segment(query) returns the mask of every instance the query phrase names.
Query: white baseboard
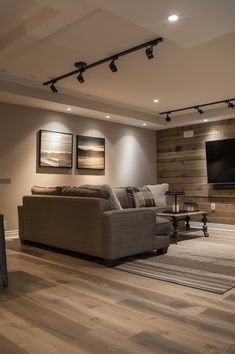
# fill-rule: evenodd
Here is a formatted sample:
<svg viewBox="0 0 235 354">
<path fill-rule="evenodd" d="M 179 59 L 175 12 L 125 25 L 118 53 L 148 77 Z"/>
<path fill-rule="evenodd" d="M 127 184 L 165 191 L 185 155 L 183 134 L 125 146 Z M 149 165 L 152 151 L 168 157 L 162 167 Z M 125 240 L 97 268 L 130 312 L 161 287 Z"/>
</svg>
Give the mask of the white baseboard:
<svg viewBox="0 0 235 354">
<path fill-rule="evenodd" d="M 10 231 L 5 231 L 5 237 L 6 239 L 19 238 L 19 235 L 18 230 L 8 230 Z"/>
<path fill-rule="evenodd" d="M 226 231 L 235 232 L 235 225 L 225 224 L 209 223 L 207 223 L 208 229 L 220 231 Z M 190 222 L 190 225 L 197 227 L 201 227 L 202 223 L 200 222 Z"/>
</svg>

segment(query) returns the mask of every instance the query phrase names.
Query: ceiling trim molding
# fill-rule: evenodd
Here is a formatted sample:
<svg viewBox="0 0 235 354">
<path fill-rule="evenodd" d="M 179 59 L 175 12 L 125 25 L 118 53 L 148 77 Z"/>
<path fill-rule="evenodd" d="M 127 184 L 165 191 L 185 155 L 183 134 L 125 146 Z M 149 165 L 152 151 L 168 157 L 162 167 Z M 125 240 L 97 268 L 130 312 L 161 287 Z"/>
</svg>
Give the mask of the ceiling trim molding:
<svg viewBox="0 0 235 354">
<path fill-rule="evenodd" d="M 63 104 L 67 106 L 71 106 L 90 110 L 94 111 L 94 119 L 95 117 L 95 112 L 106 114 L 114 115 L 127 118 L 146 122 L 154 124 L 163 124 L 163 119 L 159 116 L 141 112 L 134 110 L 100 102 L 79 97 L 71 96 L 61 93 L 58 95 L 53 95 L 46 89 L 42 89 L 28 86 L 3 80 L 0 80 L 0 92 L 11 94 L 19 96 L 39 99 L 48 102 Z"/>
</svg>

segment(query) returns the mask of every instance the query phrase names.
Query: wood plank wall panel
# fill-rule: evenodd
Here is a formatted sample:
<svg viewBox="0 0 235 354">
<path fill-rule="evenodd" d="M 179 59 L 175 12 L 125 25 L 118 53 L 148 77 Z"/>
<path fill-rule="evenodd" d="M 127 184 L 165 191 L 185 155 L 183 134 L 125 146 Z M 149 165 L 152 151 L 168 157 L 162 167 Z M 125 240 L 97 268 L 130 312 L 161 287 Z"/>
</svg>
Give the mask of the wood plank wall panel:
<svg viewBox="0 0 235 354">
<path fill-rule="evenodd" d="M 184 200 L 193 200 L 199 204 L 199 208 L 207 211 L 210 222 L 226 224 L 235 224 L 235 190 L 215 190 L 212 185 L 207 184 L 206 156 L 205 155 L 205 142 L 214 140 L 230 138 L 235 138 L 235 118 L 222 121 L 175 128 L 165 130 L 157 131 L 157 183 L 169 183 L 171 188 L 184 188 L 186 196 Z M 183 132 L 192 129 L 194 133 L 193 137 L 187 138 L 183 138 Z M 210 207 L 211 202 L 217 203 L 215 212 L 211 212 Z"/>
</svg>

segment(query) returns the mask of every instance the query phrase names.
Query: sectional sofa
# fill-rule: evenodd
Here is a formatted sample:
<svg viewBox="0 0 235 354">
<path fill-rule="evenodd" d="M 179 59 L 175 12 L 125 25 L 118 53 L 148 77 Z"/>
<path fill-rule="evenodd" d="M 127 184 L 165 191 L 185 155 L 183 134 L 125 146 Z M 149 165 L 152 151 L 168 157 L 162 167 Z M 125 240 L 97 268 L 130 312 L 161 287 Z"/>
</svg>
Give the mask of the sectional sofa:
<svg viewBox="0 0 235 354">
<path fill-rule="evenodd" d="M 57 187 L 53 189 L 34 187 L 30 196 L 24 196 L 22 206 L 18 206 L 19 224 L 19 234 L 21 243 L 37 243 L 77 252 L 92 256 L 103 258 L 108 266 L 114 266 L 116 261 L 124 257 L 154 250 L 161 254 L 166 253 L 170 242 L 171 224 L 168 220 L 156 216 L 156 207 L 130 208 L 125 188 L 113 189 L 109 186 L 105 186 L 71 187 Z"/>
</svg>

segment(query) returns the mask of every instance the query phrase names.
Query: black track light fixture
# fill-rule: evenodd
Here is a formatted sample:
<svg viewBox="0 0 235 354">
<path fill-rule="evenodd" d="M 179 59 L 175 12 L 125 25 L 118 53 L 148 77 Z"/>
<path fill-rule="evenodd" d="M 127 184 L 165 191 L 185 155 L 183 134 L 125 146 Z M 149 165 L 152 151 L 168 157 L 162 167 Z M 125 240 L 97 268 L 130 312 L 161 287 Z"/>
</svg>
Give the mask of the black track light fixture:
<svg viewBox="0 0 235 354">
<path fill-rule="evenodd" d="M 229 108 L 234 109 L 235 108 L 235 104 L 234 104 L 230 101 L 225 102 L 227 103 L 228 107 Z"/>
<path fill-rule="evenodd" d="M 149 60 L 153 58 L 153 47 L 156 46 L 164 40 L 161 36 L 150 41 L 142 43 L 133 47 L 124 50 L 111 56 L 104 58 L 90 64 L 83 61 L 79 61 L 74 64 L 76 69 L 67 73 L 51 79 L 43 83 L 43 85 L 49 85 L 53 93 L 56 93 L 54 84 L 59 81 L 68 78 L 68 77 L 76 75 L 79 82 L 82 83 L 85 81 L 82 74 L 83 72 L 105 63 L 110 63 L 109 67 L 112 72 L 117 72 L 118 69 L 114 61 L 120 58 L 120 57 L 125 56 L 137 51 L 144 49 Z"/>
<path fill-rule="evenodd" d="M 149 48 L 148 46 L 147 49 L 145 51 L 146 55 L 149 60 L 154 58 L 153 52 L 153 48 L 152 44 Z"/>
<path fill-rule="evenodd" d="M 165 118 L 166 122 L 170 122 L 171 120 L 170 113 L 172 112 L 169 112 L 167 113 Z"/>
<path fill-rule="evenodd" d="M 77 77 L 77 79 L 79 82 L 81 84 L 85 82 L 85 80 L 82 74 L 82 71 L 80 71 Z"/>
<path fill-rule="evenodd" d="M 58 91 L 55 86 L 56 81 L 54 82 L 50 85 L 50 88 L 53 94 L 56 94 Z"/>
<path fill-rule="evenodd" d="M 113 72 L 117 72 L 118 70 L 118 69 L 115 63 L 115 59 L 112 59 L 112 60 L 109 65 L 110 70 Z"/>
<path fill-rule="evenodd" d="M 195 107 L 195 108 L 200 115 L 204 113 L 204 111 L 199 107 Z"/>
</svg>

